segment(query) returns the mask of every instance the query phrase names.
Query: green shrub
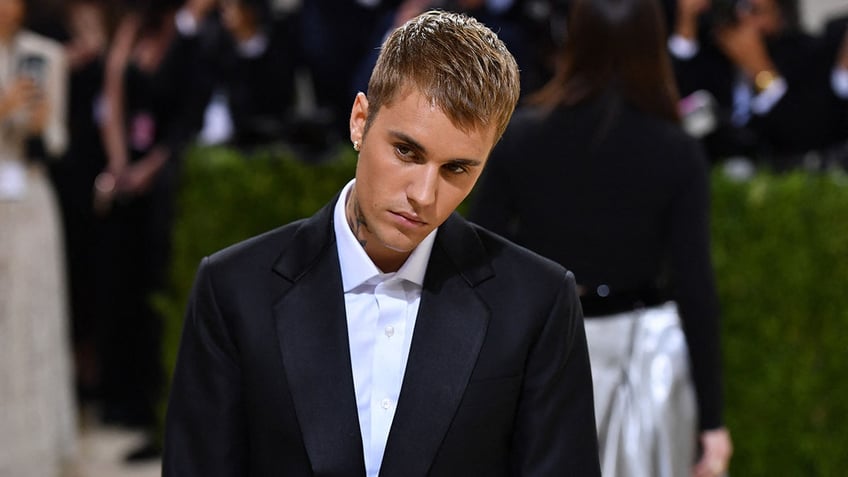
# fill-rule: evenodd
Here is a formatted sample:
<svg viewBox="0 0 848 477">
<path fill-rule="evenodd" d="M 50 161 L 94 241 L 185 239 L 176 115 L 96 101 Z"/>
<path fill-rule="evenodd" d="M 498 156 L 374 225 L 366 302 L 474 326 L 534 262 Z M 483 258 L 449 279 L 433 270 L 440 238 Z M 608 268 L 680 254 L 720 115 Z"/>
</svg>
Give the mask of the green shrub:
<svg viewBox="0 0 848 477">
<path fill-rule="evenodd" d="M 723 347 L 726 383 L 726 419 L 733 436 L 736 451 L 730 473 L 741 476 L 841 476 L 848 466 L 848 413 L 845 363 L 848 356 L 848 295 L 844 291 L 848 281 L 848 186 L 843 175 L 816 175 L 799 172 L 780 176 L 762 173 L 745 183 L 735 182 L 716 172 L 713 177 L 713 255 L 722 306 Z"/>
<path fill-rule="evenodd" d="M 173 233 L 173 250 L 169 288 L 154 298 L 154 303 L 164 317 L 163 360 L 169 381 L 175 363 L 184 312 L 197 267 L 203 257 L 232 244 L 292 221 L 310 216 L 328 201 L 354 176 L 355 158 L 353 152 L 339 152 L 337 160 L 318 164 L 308 164 L 297 160 L 285 152 L 270 150 L 247 154 L 234 149 L 218 147 L 194 147 L 186 154 Z"/>
<path fill-rule="evenodd" d="M 730 469 L 734 476 L 840 476 L 848 464 L 848 411 L 844 364 L 848 355 L 848 295 L 842 291 L 848 283 L 848 188 L 844 176 L 801 173 L 778 175 L 763 172 L 746 182 L 732 181 L 717 170 L 713 176 L 713 254 L 722 308 L 722 324 L 725 371 L 726 421 L 733 435 L 736 452 Z M 312 213 L 326 203 L 354 174 L 354 153 L 341 153 L 338 161 L 314 165 L 304 164 L 273 150 L 249 155 L 222 148 L 194 148 L 187 157 L 175 228 L 171 288 L 155 299 L 166 316 L 165 364 L 172 371 L 188 294 L 199 259 L 215 250 Z"/>
</svg>

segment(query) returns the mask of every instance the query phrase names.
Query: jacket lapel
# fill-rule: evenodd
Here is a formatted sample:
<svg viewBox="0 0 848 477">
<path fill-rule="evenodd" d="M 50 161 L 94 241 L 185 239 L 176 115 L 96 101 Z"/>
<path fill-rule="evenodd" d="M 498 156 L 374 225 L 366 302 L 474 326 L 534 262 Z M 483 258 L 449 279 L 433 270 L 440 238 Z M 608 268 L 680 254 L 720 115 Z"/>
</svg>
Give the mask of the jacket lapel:
<svg viewBox="0 0 848 477">
<path fill-rule="evenodd" d="M 440 229 L 430 258 L 407 366 L 397 409 L 393 420 L 381 469 L 381 475 L 423 476 L 427 473 L 456 412 L 471 375 L 486 333 L 489 317 L 489 309 L 473 290 L 475 285 L 493 275 L 484 250 L 471 226 L 454 214 Z"/>
<path fill-rule="evenodd" d="M 365 472 L 363 453 L 351 367 L 347 327 L 340 271 L 332 223 L 334 199 L 313 217 L 305 221 L 295 234 L 292 245 L 280 256 L 274 266 L 274 270 L 291 283 L 291 287 L 274 306 L 279 343 L 286 375 L 307 452 L 316 475 L 329 476 L 363 476 Z"/>
</svg>

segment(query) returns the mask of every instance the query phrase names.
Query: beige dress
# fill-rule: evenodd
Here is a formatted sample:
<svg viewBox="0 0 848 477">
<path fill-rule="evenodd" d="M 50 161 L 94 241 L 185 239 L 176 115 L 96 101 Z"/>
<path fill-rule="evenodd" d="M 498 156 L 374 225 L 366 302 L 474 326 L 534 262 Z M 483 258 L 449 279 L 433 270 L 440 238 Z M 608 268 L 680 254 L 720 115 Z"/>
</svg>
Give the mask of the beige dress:
<svg viewBox="0 0 848 477">
<path fill-rule="evenodd" d="M 72 390 L 72 370 L 70 357 L 61 226 L 54 194 L 42 166 L 29 164 L 24 159 L 24 142 L 26 135 L 20 118 L 12 117 L 0 122 L 0 476 L 29 477 L 51 477 L 60 475 L 62 464 L 71 458 L 75 450 L 76 414 Z M 61 47 L 58 43 L 28 32 L 20 32 L 11 45 L 0 45 L 0 88 L 16 74 L 20 57 L 37 55 L 44 58 L 42 79 L 45 93 L 54 106 L 43 137 L 46 149 L 51 155 L 60 155 L 65 146 L 64 108 L 67 72 Z"/>
</svg>

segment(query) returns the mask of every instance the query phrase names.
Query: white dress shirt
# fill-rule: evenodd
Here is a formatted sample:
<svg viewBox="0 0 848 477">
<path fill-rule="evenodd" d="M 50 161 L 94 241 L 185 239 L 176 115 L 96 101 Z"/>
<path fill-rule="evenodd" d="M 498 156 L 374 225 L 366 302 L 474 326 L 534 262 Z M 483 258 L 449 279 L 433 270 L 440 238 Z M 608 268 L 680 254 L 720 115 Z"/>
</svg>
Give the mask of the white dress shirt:
<svg viewBox="0 0 848 477">
<path fill-rule="evenodd" d="M 355 180 L 351 180 L 342 190 L 334 210 L 334 227 L 341 270 L 347 320 L 352 369 L 367 476 L 376 477 L 379 472 L 387 440 L 400 392 L 418 310 L 425 273 L 436 234 L 435 230 L 423 240 L 397 272 L 383 273 L 369 258 L 351 230 L 345 215 L 345 203 Z"/>
</svg>

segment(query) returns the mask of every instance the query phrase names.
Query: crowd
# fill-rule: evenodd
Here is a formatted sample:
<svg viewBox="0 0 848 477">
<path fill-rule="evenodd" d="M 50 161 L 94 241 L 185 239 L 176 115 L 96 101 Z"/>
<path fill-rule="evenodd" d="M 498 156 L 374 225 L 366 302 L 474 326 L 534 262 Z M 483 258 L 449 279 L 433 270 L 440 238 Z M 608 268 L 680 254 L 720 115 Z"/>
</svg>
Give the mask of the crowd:
<svg viewBox="0 0 848 477">
<path fill-rule="evenodd" d="M 696 401 L 691 427 L 678 432 L 700 431 L 702 452 L 714 452 L 724 468 L 731 440 L 722 426 L 717 303 L 709 260 L 707 166 L 736 156 L 775 169 L 848 167 L 848 16 L 831 19 L 817 35 L 801 29 L 798 0 L 327 0 L 0 0 L 0 353 L 0 429 L 15 429 L 15 446 L 0 445 L 0 475 L 57 475 L 62 459 L 73 454 L 76 402 L 96 402 L 102 421 L 150 430 L 151 441 L 127 457 L 138 460 L 159 454 L 155 430 L 164 384 L 161 366 L 161 323 L 149 297 L 165 284 L 182 152 L 195 141 L 247 148 L 283 143 L 305 161 L 324 161 L 348 135 L 352 97 L 364 90 L 385 36 L 399 25 L 432 7 L 464 12 L 492 27 L 514 55 L 521 71 L 521 107 L 494 154 L 472 214 L 479 223 L 575 270 L 587 318 L 631 313 L 633 304 L 680 307 L 654 319 L 679 332 L 688 346 L 671 354 L 690 363 Z M 589 351 L 616 357 L 621 345 L 591 338 L 636 333 L 625 320 L 588 320 Z M 623 445 L 601 428 L 602 452 Z M 518 163 L 530 151 L 540 160 L 532 169 Z M 592 361 L 595 376 L 615 376 Z M 610 408 L 595 410 L 608 426 Z M 625 300 L 609 308 L 607 295 Z M 595 205 L 578 210 L 566 207 L 575 203 Z M 578 229 L 586 235 L 549 233 Z M 581 28 L 595 20 L 598 32 Z"/>
</svg>

